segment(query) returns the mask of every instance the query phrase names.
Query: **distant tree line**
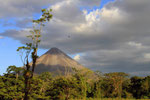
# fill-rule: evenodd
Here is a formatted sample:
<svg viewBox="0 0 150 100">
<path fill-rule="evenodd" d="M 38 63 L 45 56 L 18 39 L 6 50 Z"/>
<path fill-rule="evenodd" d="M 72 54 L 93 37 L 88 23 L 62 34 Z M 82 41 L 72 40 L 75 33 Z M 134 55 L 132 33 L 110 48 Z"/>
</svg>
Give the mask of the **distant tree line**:
<svg viewBox="0 0 150 100">
<path fill-rule="evenodd" d="M 77 72 L 73 74 L 68 76 L 55 76 L 55 77 L 50 73 L 49 72 L 45 72 L 39 75 L 34 75 L 34 76 L 30 84 L 31 85 L 29 93 L 29 100 L 65 100 L 76 99 L 97 98 L 131 98 L 142 99 L 146 99 L 150 98 L 150 76 L 145 77 L 141 77 L 135 76 L 130 78 L 128 74 L 121 72 L 115 72 L 111 73 L 103 74 L 99 72 L 95 72 L 95 76 L 91 77 L 88 75 L 91 73 L 82 73 L 79 71 L 75 71 Z M 23 100 L 25 94 L 24 93 L 25 85 L 24 81 L 25 79 L 22 74 L 22 73 L 24 69 L 14 66 L 9 66 L 6 73 L 4 75 L 0 76 L 0 100 Z"/>
</svg>

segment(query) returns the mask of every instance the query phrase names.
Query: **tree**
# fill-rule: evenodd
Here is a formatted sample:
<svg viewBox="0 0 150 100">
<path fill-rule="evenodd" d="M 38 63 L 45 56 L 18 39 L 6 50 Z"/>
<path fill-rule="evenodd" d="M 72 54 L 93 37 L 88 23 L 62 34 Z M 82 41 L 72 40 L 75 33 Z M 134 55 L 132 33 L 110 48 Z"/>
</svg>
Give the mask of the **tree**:
<svg viewBox="0 0 150 100">
<path fill-rule="evenodd" d="M 144 78 L 142 82 L 142 98 L 146 99 L 150 98 L 150 76 L 148 76 Z"/>
<path fill-rule="evenodd" d="M 23 91 L 24 87 L 24 78 L 22 76 L 18 76 L 18 79 L 16 79 L 16 75 L 13 73 L 7 73 L 2 76 L 0 76 L 0 100 L 22 100 L 24 95 Z"/>
<path fill-rule="evenodd" d="M 150 98 L 150 76 L 144 77 L 146 78 L 135 76 L 133 77 L 131 77 L 130 81 L 131 79 L 130 91 L 133 95 L 134 98 L 140 99 L 141 98 L 146 99 Z"/>
<path fill-rule="evenodd" d="M 125 80 L 122 85 L 122 97 L 125 98 L 131 98 L 129 99 L 133 98 L 133 96 L 131 92 L 130 91 L 131 80 L 129 78 Z"/>
<path fill-rule="evenodd" d="M 90 83 L 92 82 L 91 78 L 92 80 L 91 75 L 94 75 L 92 71 L 88 70 L 83 70 L 85 69 L 81 70 L 73 69 L 75 72 L 74 76 L 73 74 L 74 79 L 75 77 L 78 84 L 78 87 L 77 87 L 79 94 L 80 98 L 86 99 L 88 92 L 91 92 L 91 84 Z"/>
<path fill-rule="evenodd" d="M 93 94 L 94 98 L 101 98 L 105 95 L 103 95 L 103 89 L 102 91 L 103 87 L 102 86 L 104 85 L 102 85 L 104 82 L 103 77 L 101 72 L 100 71 L 96 71 L 95 73 L 98 78 L 98 79 L 93 82 Z"/>
<path fill-rule="evenodd" d="M 56 77 L 53 82 L 52 85 L 53 86 L 48 89 L 50 90 L 47 90 L 47 95 L 51 96 L 51 99 L 54 100 L 69 100 L 77 96 L 78 95 L 77 90 L 76 86 L 77 87 L 78 86 L 76 78 L 69 76 L 71 77 L 66 77 L 62 76 L 64 77 Z"/>
<path fill-rule="evenodd" d="M 42 80 L 42 82 L 43 80 L 42 85 L 39 92 L 44 93 L 45 93 L 45 96 L 47 91 L 47 90 L 53 87 L 52 83 L 53 85 L 53 80 L 54 80 L 51 73 L 49 72 L 44 72 L 40 74 L 38 78 Z"/>
<path fill-rule="evenodd" d="M 13 66 L 9 66 L 7 69 L 7 74 L 8 74 L 12 73 L 16 75 L 16 79 L 18 79 L 19 74 L 21 74 L 23 70 L 24 69 L 20 67 L 16 67 L 14 64 Z"/>
<path fill-rule="evenodd" d="M 121 98 L 122 94 L 122 85 L 124 81 L 125 81 L 127 76 L 128 76 L 128 74 L 121 72 L 112 72 L 114 73 L 109 73 L 105 74 L 105 78 L 112 82 L 112 83 L 114 90 L 112 92 L 113 95 L 117 97 Z"/>
<path fill-rule="evenodd" d="M 42 9 L 42 17 L 36 20 L 33 20 L 33 29 L 30 31 L 31 35 L 27 36 L 27 37 L 31 39 L 32 42 L 30 43 L 26 43 L 26 46 L 18 47 L 17 51 L 21 51 L 23 55 L 24 53 L 25 55 L 23 62 L 25 69 L 24 73 L 25 83 L 25 95 L 24 100 L 28 100 L 29 99 L 28 95 L 30 91 L 30 86 L 31 80 L 33 77 L 34 72 L 36 64 L 37 58 L 38 58 L 37 53 L 38 47 L 41 40 L 40 39 L 43 25 L 44 27 L 45 25 L 45 23 L 49 21 L 52 17 L 52 14 L 50 12 L 53 10 L 49 9 L 51 10 Z M 32 63 L 33 64 L 29 64 L 29 58 L 31 55 Z"/>
<path fill-rule="evenodd" d="M 50 96 L 46 96 L 45 93 L 46 89 L 45 91 L 46 88 L 43 88 L 48 86 L 48 84 L 43 84 L 45 83 L 44 80 L 40 79 L 41 78 L 37 75 L 33 75 L 35 76 L 32 78 L 31 84 L 30 82 L 31 87 L 32 88 L 30 88 L 32 92 L 31 91 L 29 95 L 30 99 L 28 100 L 32 99 L 30 100 L 34 99 L 32 100 L 50 100 Z"/>
<path fill-rule="evenodd" d="M 141 98 L 142 92 L 142 84 L 143 78 L 137 76 L 131 77 L 130 81 L 131 80 L 130 90 L 133 95 L 134 98 L 139 99 Z"/>
<path fill-rule="evenodd" d="M 21 75 L 19 75 L 17 80 L 16 81 L 16 76 L 13 72 L 13 71 L 10 73 L 6 73 L 2 76 L 0 76 L 0 100 L 25 100 L 23 99 L 24 97 L 24 77 Z M 43 72 L 40 76 L 38 75 L 34 75 L 34 76 L 31 80 L 30 86 L 32 87 L 30 88 L 32 92 L 31 91 L 29 95 L 30 99 L 28 100 L 49 100 L 50 96 L 46 96 L 46 91 L 49 86 L 50 85 L 51 87 L 51 84 L 46 84 L 45 85 L 45 81 L 46 83 L 50 83 L 51 78 L 49 78 L 50 74 L 49 75 L 44 73 Z M 42 77 L 41 79 L 41 75 L 47 77 Z M 10 68 L 9 66 L 8 70 Z M 46 82 L 47 81 L 49 82 Z"/>
</svg>

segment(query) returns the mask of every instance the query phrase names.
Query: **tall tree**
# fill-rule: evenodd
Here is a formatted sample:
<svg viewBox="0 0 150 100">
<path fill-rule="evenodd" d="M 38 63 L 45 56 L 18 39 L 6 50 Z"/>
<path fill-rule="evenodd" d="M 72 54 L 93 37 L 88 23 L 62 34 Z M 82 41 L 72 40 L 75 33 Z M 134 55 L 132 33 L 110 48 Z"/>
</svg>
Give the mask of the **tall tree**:
<svg viewBox="0 0 150 100">
<path fill-rule="evenodd" d="M 146 99 L 150 97 L 150 76 L 148 76 L 144 78 L 142 82 L 142 96 L 145 100 Z"/>
<path fill-rule="evenodd" d="M 113 90 L 112 94 L 117 97 L 121 98 L 122 94 L 122 85 L 128 75 L 128 74 L 121 72 L 112 72 L 114 73 L 109 73 L 105 74 L 106 79 L 107 79 L 112 82 L 114 90 Z"/>
<path fill-rule="evenodd" d="M 142 97 L 143 94 L 143 90 L 146 90 L 144 89 L 145 87 L 147 87 L 147 82 L 146 81 L 144 82 L 144 78 L 141 77 L 135 76 L 134 77 L 131 77 L 130 81 L 131 80 L 130 90 L 133 95 L 134 98 L 139 99 Z M 143 84 L 143 83 L 146 83 L 146 84 Z M 143 87 L 144 86 L 144 88 Z M 144 85 L 145 85 L 145 86 Z"/>
<path fill-rule="evenodd" d="M 98 78 L 97 81 L 96 79 L 94 83 L 93 81 L 94 85 L 94 91 L 93 89 L 94 95 L 92 95 L 96 98 L 102 98 L 103 95 L 102 86 L 104 79 L 103 81 L 102 73 L 100 71 L 96 71 L 95 73 Z"/>
<path fill-rule="evenodd" d="M 30 83 L 32 82 L 30 82 L 33 77 L 34 72 L 36 64 L 37 59 L 38 57 L 37 52 L 39 44 L 41 40 L 40 39 L 42 31 L 42 27 L 46 25 L 44 24 L 49 21 L 52 17 L 52 14 L 50 13 L 52 10 L 53 9 L 48 10 L 44 9 L 42 9 L 42 14 L 41 18 L 37 19 L 38 20 L 33 20 L 33 29 L 30 31 L 31 35 L 27 36 L 27 37 L 31 39 L 31 42 L 30 43 L 26 43 L 26 46 L 18 47 L 17 51 L 25 51 L 21 53 L 24 54 L 25 54 L 24 60 L 23 61 L 25 69 L 24 73 L 25 83 L 25 93 L 24 100 L 28 100 L 29 99 L 28 95 L 30 91 Z M 31 55 L 32 63 L 33 64 L 29 64 L 29 58 Z"/>
</svg>

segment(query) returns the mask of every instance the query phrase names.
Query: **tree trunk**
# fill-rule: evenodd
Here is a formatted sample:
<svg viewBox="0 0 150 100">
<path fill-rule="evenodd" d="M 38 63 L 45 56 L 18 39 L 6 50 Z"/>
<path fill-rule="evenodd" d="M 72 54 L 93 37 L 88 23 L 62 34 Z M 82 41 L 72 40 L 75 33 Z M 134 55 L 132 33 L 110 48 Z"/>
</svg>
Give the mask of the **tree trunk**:
<svg viewBox="0 0 150 100">
<path fill-rule="evenodd" d="M 25 78 L 25 93 L 24 100 L 29 100 L 28 93 L 29 95 L 29 78 Z"/>
<path fill-rule="evenodd" d="M 30 70 L 30 66 L 27 58 L 27 62 L 26 66 L 27 70 L 24 74 L 25 82 L 25 93 L 24 100 L 29 100 L 29 95 L 28 97 L 30 86 L 30 81 L 29 83 L 31 73 L 29 72 Z"/>
</svg>

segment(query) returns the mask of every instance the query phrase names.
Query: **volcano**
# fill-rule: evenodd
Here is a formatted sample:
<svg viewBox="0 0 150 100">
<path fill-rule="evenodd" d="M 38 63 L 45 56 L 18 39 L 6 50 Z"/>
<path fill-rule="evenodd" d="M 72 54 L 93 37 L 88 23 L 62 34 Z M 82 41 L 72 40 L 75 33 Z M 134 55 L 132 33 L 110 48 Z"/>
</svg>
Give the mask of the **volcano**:
<svg viewBox="0 0 150 100">
<path fill-rule="evenodd" d="M 41 74 L 43 72 L 50 72 L 55 75 L 65 75 L 70 74 L 74 72 L 74 69 L 79 70 L 90 70 L 86 68 L 70 57 L 62 51 L 60 49 L 56 48 L 51 48 L 51 49 L 37 59 L 35 70 L 36 75 L 37 74 Z"/>
</svg>

